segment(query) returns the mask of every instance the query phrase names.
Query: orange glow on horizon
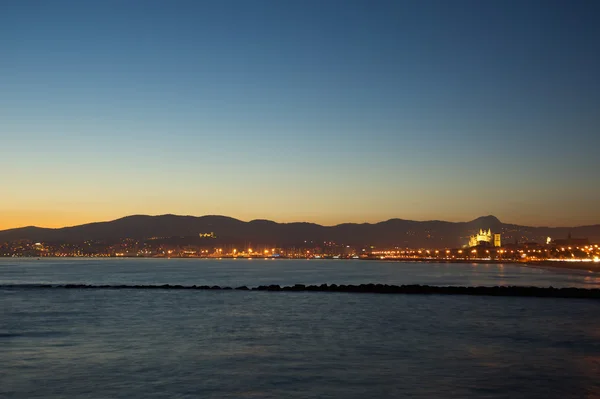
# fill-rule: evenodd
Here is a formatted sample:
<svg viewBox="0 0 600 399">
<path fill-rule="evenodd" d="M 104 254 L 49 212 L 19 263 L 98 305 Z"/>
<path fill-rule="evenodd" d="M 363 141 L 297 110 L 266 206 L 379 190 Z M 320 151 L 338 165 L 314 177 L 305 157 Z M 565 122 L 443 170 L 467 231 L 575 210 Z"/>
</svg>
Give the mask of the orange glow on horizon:
<svg viewBox="0 0 600 399">
<path fill-rule="evenodd" d="M 104 215 L 97 215 L 98 219 L 93 218 L 95 215 L 65 212 L 59 212 L 53 211 L 49 212 L 35 211 L 0 211 L 0 230 L 33 226 L 47 228 L 60 228 L 101 221 L 117 219 L 115 218 L 108 218 Z"/>
<path fill-rule="evenodd" d="M 267 219 L 278 223 L 307 222 L 319 224 L 325 226 L 332 226 L 342 223 L 377 223 L 398 217 L 403 219 L 419 221 L 436 220 L 444 220 L 450 222 L 464 222 L 472 220 L 479 216 L 444 218 L 425 218 L 418 215 L 411 216 L 409 212 L 405 214 L 396 216 L 370 213 L 357 217 L 356 213 L 347 215 L 338 213 L 328 213 L 326 209 L 313 212 L 290 213 L 290 209 L 279 209 L 266 213 L 260 210 L 247 209 L 242 212 L 229 212 L 225 209 L 201 210 L 194 212 L 189 209 L 160 209 L 154 206 L 136 211 L 130 211 L 136 207 L 129 204 L 125 209 L 111 206 L 97 206 L 64 208 L 68 210 L 44 209 L 31 210 L 25 209 L 0 209 L 0 230 L 33 226 L 45 228 L 61 228 L 90 223 L 111 221 L 132 215 L 162 215 L 167 214 L 201 216 L 208 215 L 218 215 L 231 217 L 246 222 L 256 219 Z M 513 223 L 500 217 L 501 222 Z M 595 224 L 593 220 L 586 224 Z M 573 226 L 579 225 L 574 222 Z"/>
</svg>

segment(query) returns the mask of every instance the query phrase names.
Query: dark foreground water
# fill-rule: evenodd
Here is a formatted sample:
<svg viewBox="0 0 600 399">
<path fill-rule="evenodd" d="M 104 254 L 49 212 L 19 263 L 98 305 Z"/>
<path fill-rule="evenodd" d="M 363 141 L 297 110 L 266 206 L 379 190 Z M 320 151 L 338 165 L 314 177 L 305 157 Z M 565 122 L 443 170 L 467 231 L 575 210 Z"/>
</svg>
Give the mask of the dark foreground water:
<svg viewBox="0 0 600 399">
<path fill-rule="evenodd" d="M 155 397 L 336 398 L 436 397 L 457 398 L 600 398 L 600 302 L 594 300 L 323 293 L 208 291 L 18 289 L 18 284 L 43 283 L 160 283 L 242 285 L 312 283 L 427 283 L 473 285 L 498 285 L 498 278 L 524 285 L 597 285 L 592 276 L 505 266 L 501 274 L 498 266 L 394 264 L 335 261 L 246 261 L 242 263 L 186 260 L 62 261 L 0 261 L 0 284 L 12 287 L 0 289 L 0 398 L 151 398 Z"/>
</svg>

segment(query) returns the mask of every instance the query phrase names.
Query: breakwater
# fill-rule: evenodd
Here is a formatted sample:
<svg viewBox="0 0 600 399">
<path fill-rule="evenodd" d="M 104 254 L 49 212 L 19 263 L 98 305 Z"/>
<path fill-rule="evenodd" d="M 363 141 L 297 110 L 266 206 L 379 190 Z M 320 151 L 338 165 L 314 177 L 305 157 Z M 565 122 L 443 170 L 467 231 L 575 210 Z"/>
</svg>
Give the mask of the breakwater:
<svg viewBox="0 0 600 399">
<path fill-rule="evenodd" d="M 514 286 L 473 286 L 469 287 L 461 286 L 399 285 L 375 284 L 345 285 L 330 284 L 312 285 L 297 284 L 288 286 L 264 285 L 253 287 L 242 286 L 236 287 L 227 287 L 203 285 L 102 285 L 76 284 L 17 284 L 15 285 L 0 285 L 0 289 L 79 289 L 84 290 L 101 289 L 158 290 L 185 290 L 242 291 L 291 292 L 318 292 L 341 293 L 390 294 L 450 295 L 504 296 L 521 297 L 581 298 L 586 299 L 600 299 L 600 289 L 568 288 L 540 287 Z"/>
</svg>

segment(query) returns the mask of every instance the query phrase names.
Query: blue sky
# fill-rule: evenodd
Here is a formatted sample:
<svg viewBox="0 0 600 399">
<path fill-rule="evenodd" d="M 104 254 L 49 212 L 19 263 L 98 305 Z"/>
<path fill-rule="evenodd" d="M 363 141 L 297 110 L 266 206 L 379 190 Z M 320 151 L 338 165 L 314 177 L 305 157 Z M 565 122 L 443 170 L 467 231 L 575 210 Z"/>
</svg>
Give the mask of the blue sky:
<svg viewBox="0 0 600 399">
<path fill-rule="evenodd" d="M 599 187 L 600 102 L 599 5 L 593 1 L 198 1 L 23 1 L 4 1 L 0 6 L 0 149 L 3 194 L 0 200 L 0 229 L 31 224 L 57 226 L 110 219 L 134 213 L 223 214 L 243 219 L 266 218 L 278 221 L 308 220 L 326 224 L 385 220 L 391 218 L 465 220 L 492 213 L 507 222 L 540 225 L 600 224 Z"/>
</svg>

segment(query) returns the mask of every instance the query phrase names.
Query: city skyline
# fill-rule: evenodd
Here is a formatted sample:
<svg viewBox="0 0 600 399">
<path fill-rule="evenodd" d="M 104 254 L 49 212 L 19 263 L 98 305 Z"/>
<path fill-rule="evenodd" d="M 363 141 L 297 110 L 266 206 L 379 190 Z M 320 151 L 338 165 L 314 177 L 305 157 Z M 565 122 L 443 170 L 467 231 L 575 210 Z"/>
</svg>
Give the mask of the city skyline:
<svg viewBox="0 0 600 399">
<path fill-rule="evenodd" d="M 298 2 L 104 1 L 6 2 L 0 13 L 1 60 L 0 65 L 0 158 L 3 192 L 0 202 L 0 230 L 25 226 L 62 227 L 120 218 L 132 214 L 228 215 L 242 220 L 267 219 L 279 222 L 308 221 L 323 224 L 375 222 L 391 219 L 465 221 L 492 214 L 504 222 L 535 226 L 576 226 L 600 224 L 598 173 L 600 86 L 600 57 L 595 56 L 600 30 L 595 20 L 600 8 L 597 2 L 533 1 L 428 1 L 421 2 L 365 1 Z"/>
</svg>

